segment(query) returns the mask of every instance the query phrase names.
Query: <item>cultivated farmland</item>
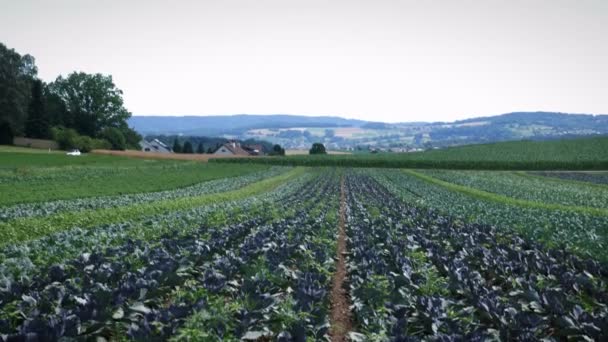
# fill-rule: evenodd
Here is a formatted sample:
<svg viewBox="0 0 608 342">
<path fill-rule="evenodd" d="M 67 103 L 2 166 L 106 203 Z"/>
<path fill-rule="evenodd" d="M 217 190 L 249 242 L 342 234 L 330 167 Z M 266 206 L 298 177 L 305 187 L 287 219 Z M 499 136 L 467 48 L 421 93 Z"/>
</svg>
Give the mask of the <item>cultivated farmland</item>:
<svg viewBox="0 0 608 342">
<path fill-rule="evenodd" d="M 603 172 L 495 171 L 283 166 L 243 163 L 197 163 L 188 161 L 131 159 L 122 157 L 89 155 L 76 158 L 55 154 L 26 154 L 14 149 L 0 153 L 0 340 L 54 340 L 331 341 L 598 340 L 608 339 L 608 189 Z"/>
</svg>

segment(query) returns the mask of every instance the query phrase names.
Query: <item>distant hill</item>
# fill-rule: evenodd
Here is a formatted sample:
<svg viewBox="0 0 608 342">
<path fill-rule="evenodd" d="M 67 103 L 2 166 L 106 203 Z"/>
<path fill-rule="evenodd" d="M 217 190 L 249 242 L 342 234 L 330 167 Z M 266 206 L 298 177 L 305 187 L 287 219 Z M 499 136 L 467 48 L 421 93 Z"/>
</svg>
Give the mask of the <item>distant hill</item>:
<svg viewBox="0 0 608 342">
<path fill-rule="evenodd" d="M 314 117 L 293 115 L 254 115 L 241 114 L 226 116 L 133 116 L 128 123 L 142 134 L 167 134 L 202 135 L 222 135 L 227 134 L 238 135 L 252 129 L 271 128 L 316 127 L 357 127 L 369 123 L 365 121 L 328 116 L 318 116 Z"/>
<path fill-rule="evenodd" d="M 542 140 L 566 137 L 571 137 L 601 134 L 608 134 L 608 115 L 597 115 L 573 114 L 542 112 L 516 112 L 497 116 L 476 118 L 447 123 L 438 123 L 429 131 L 430 141 L 441 142 L 445 145 L 457 145 L 464 144 L 527 139 L 534 140 Z"/>
<path fill-rule="evenodd" d="M 571 114 L 548 112 L 516 112 L 501 115 L 475 118 L 450 122 L 421 122 L 387 123 L 348 119 L 332 116 L 263 115 L 199 116 L 133 116 L 128 123 L 143 135 L 160 135 L 217 136 L 265 140 L 283 145 L 287 148 L 308 148 L 312 142 L 322 142 L 332 149 L 352 149 L 370 146 L 389 149 L 424 147 L 441 147 L 515 140 L 543 140 L 608 134 L 608 115 Z"/>
</svg>

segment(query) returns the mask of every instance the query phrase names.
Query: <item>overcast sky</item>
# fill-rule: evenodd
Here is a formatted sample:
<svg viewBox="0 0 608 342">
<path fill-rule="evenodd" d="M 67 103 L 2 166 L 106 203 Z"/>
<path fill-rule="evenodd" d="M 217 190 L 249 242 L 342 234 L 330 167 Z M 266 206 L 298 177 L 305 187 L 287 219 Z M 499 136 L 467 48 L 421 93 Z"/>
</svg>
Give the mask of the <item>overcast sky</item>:
<svg viewBox="0 0 608 342">
<path fill-rule="evenodd" d="M 279 0 L 158 1 L 92 0 L 0 0 L 0 41 L 22 54 L 29 53 L 36 57 L 40 77 L 47 82 L 75 70 L 113 75 L 115 83 L 123 90 L 127 108 L 136 115 L 272 114 L 277 113 L 339 116 L 391 122 L 449 120 L 516 111 L 540 110 L 583 113 L 608 114 L 608 0 L 492 0 L 464 1 L 309 0 L 301 1 Z"/>
</svg>

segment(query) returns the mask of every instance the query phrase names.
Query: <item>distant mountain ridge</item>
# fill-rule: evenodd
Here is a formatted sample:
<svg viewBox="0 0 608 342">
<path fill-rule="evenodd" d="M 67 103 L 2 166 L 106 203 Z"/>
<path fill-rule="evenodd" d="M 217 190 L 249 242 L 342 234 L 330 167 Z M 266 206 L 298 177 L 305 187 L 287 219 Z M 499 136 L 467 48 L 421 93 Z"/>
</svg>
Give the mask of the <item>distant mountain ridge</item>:
<svg viewBox="0 0 608 342">
<path fill-rule="evenodd" d="M 192 116 L 134 116 L 130 118 L 129 124 L 142 134 L 173 134 L 196 135 L 209 135 L 238 134 L 251 129 L 270 128 L 315 127 L 361 126 L 369 122 L 367 121 L 352 119 L 346 119 L 334 116 L 308 116 L 281 114 L 271 115 L 260 115 L 238 114 L 236 115 Z"/>
<path fill-rule="evenodd" d="M 245 114 L 225 116 L 133 116 L 128 123 L 143 135 L 176 134 L 195 136 L 231 136 L 241 138 L 250 138 L 263 139 L 292 148 L 304 148 L 312 142 L 321 141 L 334 148 L 350 149 L 359 146 L 393 147 L 450 146 L 466 144 L 514 140 L 539 140 L 604 134 L 608 134 L 608 115 L 571 114 L 552 112 L 514 112 L 501 115 L 473 118 L 451 122 L 418 122 L 386 123 L 344 118 L 333 116 L 308 116 L 280 114 L 276 115 L 249 115 Z"/>
</svg>

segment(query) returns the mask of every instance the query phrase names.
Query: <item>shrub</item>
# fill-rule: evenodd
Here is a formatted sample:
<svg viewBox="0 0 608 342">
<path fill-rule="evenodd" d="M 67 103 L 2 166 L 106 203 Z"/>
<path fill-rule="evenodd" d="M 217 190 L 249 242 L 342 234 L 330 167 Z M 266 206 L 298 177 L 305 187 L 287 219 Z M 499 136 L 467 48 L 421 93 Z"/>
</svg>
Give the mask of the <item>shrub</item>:
<svg viewBox="0 0 608 342">
<path fill-rule="evenodd" d="M 111 145 L 112 150 L 126 150 L 126 141 L 125 137 L 121 131 L 117 128 L 113 127 L 109 127 L 104 129 L 102 133 L 103 138 L 108 141 Z"/>
<path fill-rule="evenodd" d="M 112 148 L 112 144 L 104 139 L 94 139 L 90 137 L 78 135 L 78 133 L 73 129 L 66 129 L 62 127 L 54 127 L 51 129 L 53 138 L 59 145 L 60 149 L 66 150 L 77 149 L 84 153 L 89 152 L 93 149 L 108 149 Z"/>
<path fill-rule="evenodd" d="M 73 129 L 68 129 L 61 127 L 54 127 L 51 129 L 53 138 L 58 144 L 61 149 L 66 150 L 76 148 L 76 141 L 79 136 L 77 132 Z"/>
</svg>

